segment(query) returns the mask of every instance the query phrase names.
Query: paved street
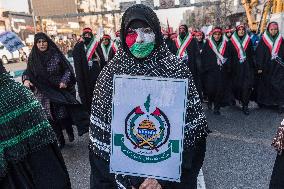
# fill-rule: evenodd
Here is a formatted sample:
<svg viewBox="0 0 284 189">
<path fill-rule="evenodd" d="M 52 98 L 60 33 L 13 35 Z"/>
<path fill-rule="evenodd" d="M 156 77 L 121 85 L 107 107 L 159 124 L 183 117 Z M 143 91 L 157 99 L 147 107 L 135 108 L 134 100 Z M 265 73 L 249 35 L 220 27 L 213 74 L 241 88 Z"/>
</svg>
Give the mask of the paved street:
<svg viewBox="0 0 284 189">
<path fill-rule="evenodd" d="M 216 116 L 206 110 L 206 112 L 210 128 L 213 132 L 208 138 L 206 159 L 203 169 L 206 187 L 208 189 L 267 189 L 269 184 L 270 177 L 274 161 L 276 154 L 270 146 L 271 141 L 276 131 L 277 126 L 281 123 L 282 116 L 272 110 L 260 110 L 253 104 L 251 116 L 244 116 L 237 107 L 224 108 L 221 116 Z M 88 137 L 86 134 L 83 138 L 77 139 L 74 144 L 67 144 L 66 148 L 62 151 L 70 174 L 73 189 L 85 189 L 89 188 L 89 178 L 90 170 L 88 160 Z"/>
<path fill-rule="evenodd" d="M 268 187 L 271 174 L 276 153 L 270 146 L 272 138 L 274 137 L 276 130 L 284 116 L 278 114 L 275 110 L 259 109 L 256 105 L 252 103 L 250 116 L 244 116 L 238 107 L 230 107 L 222 109 L 222 116 L 216 116 L 205 108 L 205 110 L 210 129 L 214 132 L 208 137 L 207 148 L 207 152 L 203 169 L 206 187 L 208 189 L 267 189 Z M 71 180 L 73 189 L 85 189 L 89 188 L 89 180 L 90 170 L 88 156 L 88 134 L 83 137 L 77 138 L 73 144 L 68 143 L 62 151 L 67 165 Z M 5 66 L 8 71 L 15 71 L 15 66 L 18 70 L 24 68 L 25 64 L 9 64 Z"/>
<path fill-rule="evenodd" d="M 210 127 L 213 132 L 209 138 L 208 137 L 207 154 L 205 164 L 203 168 L 207 189 L 268 189 L 269 182 L 276 154 L 272 148 L 270 147 L 271 141 L 283 117 L 274 111 L 270 110 L 261 110 L 255 107 L 254 106 L 250 116 L 245 116 L 235 107 L 224 109 L 222 116 L 215 116 L 211 113 L 207 113 L 207 116 Z"/>
</svg>

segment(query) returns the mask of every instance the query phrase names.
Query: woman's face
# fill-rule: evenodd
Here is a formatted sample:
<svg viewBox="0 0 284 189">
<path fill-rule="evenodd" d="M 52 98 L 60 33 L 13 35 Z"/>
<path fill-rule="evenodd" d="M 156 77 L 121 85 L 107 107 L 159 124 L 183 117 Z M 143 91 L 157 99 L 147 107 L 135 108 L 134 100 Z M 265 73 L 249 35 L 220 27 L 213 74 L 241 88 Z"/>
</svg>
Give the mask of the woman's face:
<svg viewBox="0 0 284 189">
<path fill-rule="evenodd" d="M 144 58 L 146 57 L 153 51 L 155 43 L 155 35 L 152 29 L 145 22 L 139 21 L 138 20 L 132 22 L 129 27 L 126 34 L 126 43 L 129 49 L 133 56 L 137 58 Z"/>
<path fill-rule="evenodd" d="M 103 38 L 103 43 L 106 47 L 110 42 L 110 40 L 106 38 Z"/>
<path fill-rule="evenodd" d="M 278 32 L 278 28 L 274 27 L 270 27 L 272 28 L 269 28 L 269 32 L 271 36 L 276 36 Z"/>
<path fill-rule="evenodd" d="M 243 37 L 245 34 L 245 29 L 242 27 L 240 27 L 237 32 L 238 34 L 238 36 Z"/>
<path fill-rule="evenodd" d="M 39 49 L 39 51 L 43 52 L 47 50 L 48 48 L 48 41 L 47 43 L 46 39 L 39 39 L 36 44 L 38 49 Z"/>
<path fill-rule="evenodd" d="M 227 37 L 229 37 L 229 38 L 233 35 L 231 34 L 233 33 L 230 32 L 226 33 Z"/>
<path fill-rule="evenodd" d="M 196 37 L 197 41 L 200 42 L 204 39 L 203 38 L 202 34 L 197 34 Z"/>
<path fill-rule="evenodd" d="M 220 41 L 220 40 L 222 36 L 223 35 L 219 32 L 215 32 L 213 35 L 213 37 L 216 42 Z"/>
</svg>

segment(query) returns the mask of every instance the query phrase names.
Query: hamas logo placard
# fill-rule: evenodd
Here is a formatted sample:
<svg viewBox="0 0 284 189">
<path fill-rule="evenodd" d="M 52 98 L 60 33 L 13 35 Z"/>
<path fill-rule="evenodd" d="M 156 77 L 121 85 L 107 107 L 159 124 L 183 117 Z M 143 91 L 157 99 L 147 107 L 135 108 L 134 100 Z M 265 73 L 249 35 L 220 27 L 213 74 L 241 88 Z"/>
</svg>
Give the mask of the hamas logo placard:
<svg viewBox="0 0 284 189">
<path fill-rule="evenodd" d="M 110 168 L 112 173 L 126 174 L 124 175 L 146 176 L 154 178 L 174 181 L 179 182 L 181 171 L 183 129 L 185 113 L 187 88 L 187 80 L 153 78 L 124 76 L 115 76 L 114 83 L 113 111 L 112 128 L 112 145 Z M 170 92 L 166 96 L 164 92 Z M 164 171 L 169 168 L 167 173 Z"/>
<path fill-rule="evenodd" d="M 170 131 L 170 124 L 168 119 L 164 112 L 157 107 L 155 109 L 153 112 L 150 112 L 150 106 L 151 96 L 149 95 L 146 102 L 144 104 L 144 112 L 140 106 L 136 107 L 127 115 L 125 122 L 125 131 L 126 137 L 133 145 L 133 149 L 140 149 L 140 153 L 136 153 L 130 149 L 127 148 L 123 143 L 124 139 L 122 134 L 115 134 L 114 142 L 116 146 L 122 146 L 122 151 L 125 155 L 134 160 L 139 162 L 146 163 L 155 163 L 166 160 L 171 157 L 171 153 L 179 153 L 179 140 L 173 140 L 169 142 L 169 149 L 165 152 L 158 154 L 159 148 L 167 143 L 169 139 Z M 156 151 L 157 155 L 153 156 L 148 154 L 152 151 Z M 145 154 L 147 155 L 140 155 Z"/>
</svg>

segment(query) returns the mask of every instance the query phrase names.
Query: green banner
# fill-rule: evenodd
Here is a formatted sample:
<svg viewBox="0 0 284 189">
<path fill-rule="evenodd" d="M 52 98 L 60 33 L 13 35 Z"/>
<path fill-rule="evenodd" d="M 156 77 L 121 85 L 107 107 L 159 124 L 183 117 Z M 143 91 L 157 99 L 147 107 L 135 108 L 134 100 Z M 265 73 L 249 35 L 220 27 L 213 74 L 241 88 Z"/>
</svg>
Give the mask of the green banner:
<svg viewBox="0 0 284 189">
<path fill-rule="evenodd" d="M 138 162 L 145 163 L 154 163 L 161 162 L 170 158 L 171 157 L 171 153 L 179 153 L 179 140 L 171 140 L 169 141 L 168 150 L 167 150 L 161 154 L 152 156 L 147 156 L 139 154 L 136 153 L 127 148 L 124 143 L 124 135 L 122 134 L 115 134 L 114 139 L 114 145 L 117 146 L 121 146 L 121 150 L 123 154 L 124 154 L 128 157 Z"/>
</svg>

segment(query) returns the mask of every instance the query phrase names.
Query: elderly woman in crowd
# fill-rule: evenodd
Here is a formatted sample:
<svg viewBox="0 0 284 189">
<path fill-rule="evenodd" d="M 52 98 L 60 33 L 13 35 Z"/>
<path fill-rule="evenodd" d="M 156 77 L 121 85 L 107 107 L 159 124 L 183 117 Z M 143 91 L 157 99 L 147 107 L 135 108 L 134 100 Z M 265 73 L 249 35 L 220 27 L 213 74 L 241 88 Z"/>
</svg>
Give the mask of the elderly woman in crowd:
<svg viewBox="0 0 284 189">
<path fill-rule="evenodd" d="M 72 123 L 83 125 L 88 128 L 88 116 L 83 110 L 82 112 L 79 104 L 76 99 L 75 82 L 75 78 L 72 67 L 65 57 L 52 40 L 44 33 L 36 33 L 34 41 L 35 43 L 29 56 L 27 68 L 23 75 L 23 84 L 32 90 L 45 109 L 46 115 L 56 134 L 60 147 L 63 148 L 65 144 L 65 140 L 62 131 L 65 128 L 67 132 L 70 142 L 74 142 L 74 137 Z"/>
</svg>

